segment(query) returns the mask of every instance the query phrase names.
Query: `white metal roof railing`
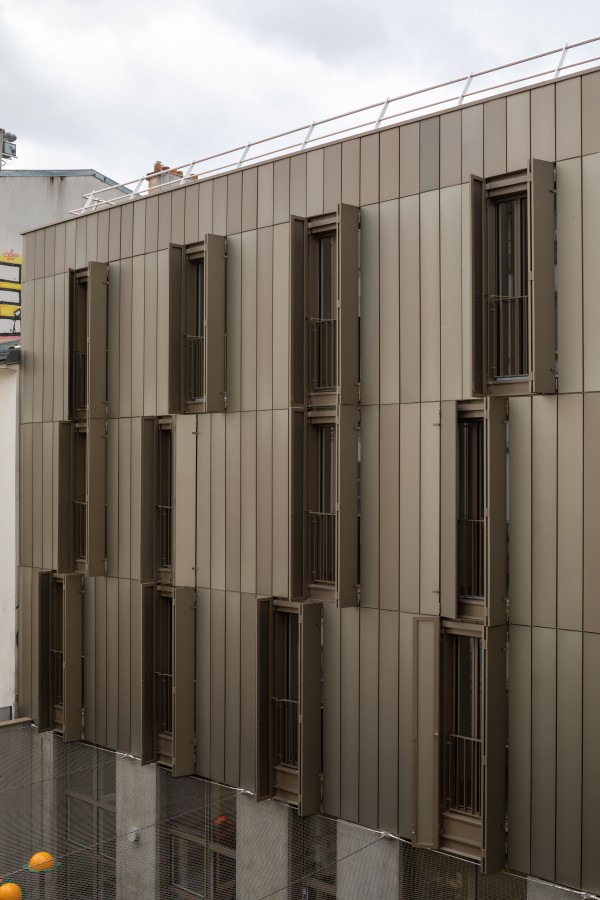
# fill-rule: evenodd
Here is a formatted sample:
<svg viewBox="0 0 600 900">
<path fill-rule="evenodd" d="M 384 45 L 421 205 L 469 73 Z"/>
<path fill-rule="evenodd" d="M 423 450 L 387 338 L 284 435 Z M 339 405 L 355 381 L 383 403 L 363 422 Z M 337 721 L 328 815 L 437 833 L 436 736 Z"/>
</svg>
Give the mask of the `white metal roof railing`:
<svg viewBox="0 0 600 900">
<path fill-rule="evenodd" d="M 343 113 L 332 116 L 262 139 L 254 141 L 158 172 L 148 172 L 140 178 L 92 191 L 82 196 L 85 201 L 83 207 L 70 211 L 75 215 L 115 205 L 171 187 L 176 187 L 201 178 L 210 177 L 332 141 L 410 119 L 418 116 L 461 106 L 467 101 L 488 98 L 506 89 L 529 86 L 594 66 L 600 61 L 600 37 L 594 37 L 473 73 L 423 89 L 419 89 Z M 541 60 L 546 60 L 548 65 L 540 70 L 533 68 Z M 130 192 L 115 196 L 118 188 L 127 188 Z M 498 73 L 504 73 L 506 77 L 496 80 Z"/>
</svg>

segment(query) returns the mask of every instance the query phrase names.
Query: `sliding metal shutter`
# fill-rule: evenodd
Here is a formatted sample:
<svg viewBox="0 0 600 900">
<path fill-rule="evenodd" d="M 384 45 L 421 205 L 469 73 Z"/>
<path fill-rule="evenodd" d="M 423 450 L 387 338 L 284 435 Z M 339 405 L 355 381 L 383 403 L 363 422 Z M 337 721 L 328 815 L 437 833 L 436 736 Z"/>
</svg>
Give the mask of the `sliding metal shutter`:
<svg viewBox="0 0 600 900">
<path fill-rule="evenodd" d="M 485 711 L 484 716 L 484 739 L 482 785 L 483 789 L 482 830 L 483 837 L 482 870 L 485 874 L 491 874 L 505 868 L 505 829 L 506 714 L 506 625 L 485 629 L 484 634 Z"/>
<path fill-rule="evenodd" d="M 53 573 L 49 571 L 42 571 L 38 572 L 37 591 L 38 613 L 38 716 L 37 727 L 39 732 L 51 730 L 51 719 L 49 683 L 50 677 L 50 625 L 49 618 L 50 596 L 53 580 Z"/>
<path fill-rule="evenodd" d="M 155 712 L 154 669 L 154 610 L 155 586 L 151 584 L 140 585 L 141 594 L 142 612 L 141 680 L 142 684 L 141 723 L 141 763 L 146 764 L 156 761 L 157 750 Z"/>
<path fill-rule="evenodd" d="M 299 816 L 306 816 L 316 814 L 320 812 L 321 772 L 321 603 L 305 603 L 300 606 L 299 619 L 299 638 L 300 698 L 299 737 L 300 758 L 299 763 Z"/>
<path fill-rule="evenodd" d="M 338 474 L 338 507 L 336 520 L 337 536 L 337 571 L 338 605 L 342 607 L 357 605 L 358 565 L 359 550 L 358 543 L 358 423 L 356 406 L 340 406 L 339 411 L 339 423 L 337 427 L 336 442 Z"/>
<path fill-rule="evenodd" d="M 290 497 L 290 595 L 292 599 L 301 599 L 304 595 L 305 524 L 304 460 L 305 456 L 305 419 L 304 410 L 292 410 L 290 414 L 290 426 L 291 430 L 290 439 L 291 454 Z"/>
<path fill-rule="evenodd" d="M 534 159 L 530 161 L 529 181 L 528 185 L 530 277 L 530 332 L 531 366 L 533 378 L 532 389 L 533 393 L 555 393 L 555 327 L 554 236 L 554 166 L 552 162 Z"/>
<path fill-rule="evenodd" d="M 73 574 L 64 576 L 63 591 L 63 714 L 63 738 L 65 742 L 80 741 L 82 737 L 83 681 L 82 677 L 83 653 L 83 580 L 81 575 Z"/>
<path fill-rule="evenodd" d="M 206 320 L 205 333 L 206 408 L 206 412 L 223 412 L 225 405 L 225 348 L 226 312 L 225 304 L 226 290 L 226 239 L 222 236 L 207 233 L 204 239 L 204 267 L 205 289 L 204 295 Z"/>
<path fill-rule="evenodd" d="M 305 293 L 306 271 L 306 244 L 307 240 L 306 219 L 292 216 L 290 220 L 290 327 L 291 331 L 290 342 L 290 405 L 303 405 L 305 396 L 305 332 L 306 300 Z"/>
<path fill-rule="evenodd" d="M 153 581 L 155 576 L 155 561 L 154 556 L 156 517 L 156 498 L 155 494 L 156 482 L 156 418 L 143 418 L 141 425 L 141 469 L 140 473 L 141 487 L 141 518 L 140 577 L 143 582 Z"/>
<path fill-rule="evenodd" d="M 440 723 L 439 700 L 439 649 L 440 645 L 439 620 L 435 617 L 416 617 L 413 621 L 413 709 L 412 714 L 413 730 L 413 811 L 412 841 L 415 846 L 437 848 L 439 844 L 439 737 Z"/>
<path fill-rule="evenodd" d="M 507 533 L 506 510 L 506 430 L 505 426 L 506 402 L 504 398 L 487 397 L 485 409 L 486 481 L 486 619 L 487 625 L 498 625 L 506 623 L 506 598 L 507 590 L 506 567 L 506 539 Z"/>
<path fill-rule="evenodd" d="M 173 768 L 173 776 L 191 775 L 195 772 L 194 713 L 195 653 L 195 591 L 190 588 L 175 588 L 173 600 Z"/>
<path fill-rule="evenodd" d="M 271 714 L 271 656 L 272 624 L 272 598 L 258 598 L 257 613 L 258 618 L 257 637 L 257 717 L 256 788 L 257 799 L 262 800 L 271 797 L 273 792 L 272 761 L 272 744 L 271 735 L 272 731 Z"/>
<path fill-rule="evenodd" d="M 486 307 L 487 292 L 484 288 L 485 267 L 484 263 L 485 209 L 483 180 L 478 176 L 470 175 L 470 263 L 471 291 L 471 354 L 472 392 L 474 396 L 483 396 L 486 388 L 487 358 L 486 360 L 488 311 Z"/>
<path fill-rule="evenodd" d="M 90 262 L 88 266 L 87 312 L 88 339 L 88 414 L 90 418 L 105 418 L 107 414 L 107 310 L 108 284 L 107 267 L 105 263 Z"/>
<path fill-rule="evenodd" d="M 440 537 L 441 541 L 440 562 L 440 593 L 441 615 L 446 618 L 455 619 L 457 615 L 457 434 L 457 410 L 455 401 L 442 401 L 441 406 L 441 451 L 440 455 L 441 477 L 440 502 Z"/>
<path fill-rule="evenodd" d="M 184 248 L 179 245 L 169 244 L 169 269 L 168 292 L 169 322 L 169 359 L 168 363 L 169 381 L 169 412 L 174 413 L 182 412 L 182 346 L 183 332 L 182 307 L 184 303 L 184 286 L 183 282 L 185 258 Z"/>
<path fill-rule="evenodd" d="M 73 458 L 73 425 L 69 422 L 60 422 L 58 426 L 58 531 L 57 539 L 58 553 L 58 569 L 60 573 L 73 571 L 74 565 L 73 540 L 72 534 L 73 496 L 72 490 L 73 484 L 72 472 Z"/>
<path fill-rule="evenodd" d="M 339 204 L 337 214 L 338 221 L 337 240 L 338 273 L 337 282 L 338 296 L 337 300 L 338 334 L 338 364 L 340 399 L 341 404 L 356 404 L 358 400 L 359 367 L 358 306 L 358 281 L 359 263 L 358 252 L 359 212 L 358 208 L 347 204 Z"/>
<path fill-rule="evenodd" d="M 105 572 L 106 548 L 106 419 L 90 419 L 88 423 L 87 451 L 88 455 L 87 469 L 87 575 L 92 576 L 103 576 Z"/>
</svg>

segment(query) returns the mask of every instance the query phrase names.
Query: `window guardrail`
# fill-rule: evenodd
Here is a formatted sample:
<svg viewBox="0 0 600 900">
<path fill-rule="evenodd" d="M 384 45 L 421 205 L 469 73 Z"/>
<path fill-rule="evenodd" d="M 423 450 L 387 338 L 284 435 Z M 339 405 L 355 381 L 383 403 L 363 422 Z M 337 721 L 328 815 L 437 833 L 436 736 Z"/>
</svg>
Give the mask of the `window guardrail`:
<svg viewBox="0 0 600 900">
<path fill-rule="evenodd" d="M 204 336 L 194 335 L 184 335 L 184 354 L 186 379 L 185 386 L 186 398 L 188 402 L 194 402 L 205 398 L 204 357 Z"/>
<path fill-rule="evenodd" d="M 458 595 L 460 599 L 468 599 L 485 600 L 485 519 L 459 519 L 457 523 L 458 537 Z"/>
<path fill-rule="evenodd" d="M 73 501 L 74 549 L 74 556 L 77 561 L 87 561 L 87 526 L 86 522 L 87 514 L 87 502 Z"/>
<path fill-rule="evenodd" d="M 310 322 L 310 382 L 312 391 L 329 391 L 337 389 L 337 320 L 312 318 Z"/>
<path fill-rule="evenodd" d="M 158 532 L 157 536 L 158 544 L 158 563 L 160 568 L 169 568 L 172 564 L 172 507 L 158 505 Z"/>
<path fill-rule="evenodd" d="M 172 674 L 156 672 L 157 688 L 157 724 L 158 734 L 172 735 L 173 729 L 173 679 Z"/>
<path fill-rule="evenodd" d="M 490 328 L 489 333 L 490 363 L 490 376 L 495 379 L 527 376 L 529 372 L 528 333 L 528 296 L 509 296 L 491 295 L 489 305 Z"/>
<path fill-rule="evenodd" d="M 274 765 L 284 765 L 294 768 L 298 768 L 298 725 L 299 705 L 298 701 L 287 699 L 273 698 L 273 703 L 275 722 L 276 745 L 274 749 Z"/>
<path fill-rule="evenodd" d="M 73 366 L 73 386 L 74 394 L 73 401 L 75 411 L 82 411 L 87 410 L 88 406 L 87 393 L 87 352 L 74 351 Z"/>
<path fill-rule="evenodd" d="M 336 584 L 336 513 L 309 512 L 309 570 L 311 583 Z"/>
<path fill-rule="evenodd" d="M 447 771 L 448 795 L 447 800 L 449 809 L 466 815 L 481 816 L 481 767 L 482 743 L 481 739 L 452 734 L 448 737 L 448 750 Z"/>
</svg>

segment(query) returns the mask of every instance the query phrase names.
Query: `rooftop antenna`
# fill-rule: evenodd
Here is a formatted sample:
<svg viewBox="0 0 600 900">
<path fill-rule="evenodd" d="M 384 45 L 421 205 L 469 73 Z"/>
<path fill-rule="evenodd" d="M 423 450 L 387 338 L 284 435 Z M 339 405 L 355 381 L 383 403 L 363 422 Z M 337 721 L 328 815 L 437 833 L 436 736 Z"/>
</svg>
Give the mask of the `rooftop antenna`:
<svg viewBox="0 0 600 900">
<path fill-rule="evenodd" d="M 17 158 L 16 149 L 16 135 L 10 132 L 0 129 L 0 143 L 2 149 L 0 159 L 0 167 L 4 166 L 6 162 Z"/>
</svg>

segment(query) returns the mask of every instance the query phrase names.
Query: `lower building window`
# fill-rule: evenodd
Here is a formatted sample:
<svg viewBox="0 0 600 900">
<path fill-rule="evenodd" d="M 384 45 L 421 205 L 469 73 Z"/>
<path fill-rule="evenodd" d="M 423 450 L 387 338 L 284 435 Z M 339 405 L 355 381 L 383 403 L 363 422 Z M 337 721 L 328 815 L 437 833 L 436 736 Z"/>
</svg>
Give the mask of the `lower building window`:
<svg viewBox="0 0 600 900">
<path fill-rule="evenodd" d="M 448 810 L 471 816 L 481 816 L 482 721 L 483 717 L 483 640 L 478 636 L 454 634 L 446 637 L 445 652 L 448 657 L 445 661 L 446 689 L 450 689 L 450 697 L 446 699 L 446 801 Z"/>
<path fill-rule="evenodd" d="M 458 533 L 457 537 L 458 559 L 458 595 L 459 599 L 483 600 L 485 596 L 485 486 L 484 423 L 482 417 L 459 419 L 458 428 Z"/>
<path fill-rule="evenodd" d="M 314 481 L 313 501 L 314 505 L 309 514 L 309 581 L 314 584 L 335 584 L 336 580 L 336 483 L 335 470 L 336 450 L 335 433 L 336 429 L 334 424 L 316 426 L 318 441 L 318 464 L 316 473 L 317 477 Z"/>
<path fill-rule="evenodd" d="M 172 625 L 173 621 L 172 606 L 172 595 L 158 592 L 156 596 L 155 665 L 156 705 L 157 740 L 158 744 L 158 760 L 169 764 L 172 760 L 173 748 L 173 642 Z"/>
<path fill-rule="evenodd" d="M 296 612 L 287 612 L 276 609 L 274 617 L 274 626 L 275 630 L 273 652 L 274 691 L 273 698 L 273 714 L 275 735 L 274 760 L 276 766 L 283 766 L 298 769 L 298 717 L 299 713 L 298 616 Z"/>
</svg>

